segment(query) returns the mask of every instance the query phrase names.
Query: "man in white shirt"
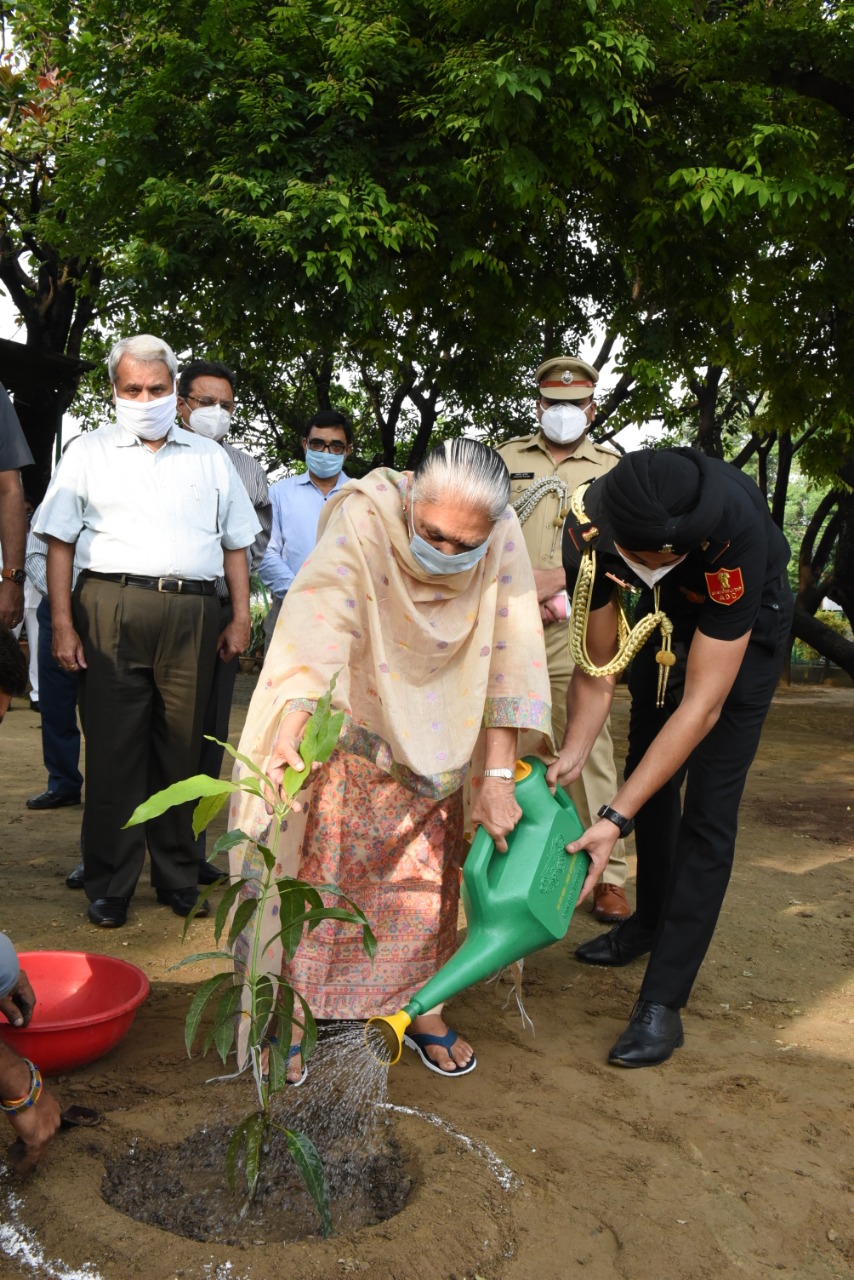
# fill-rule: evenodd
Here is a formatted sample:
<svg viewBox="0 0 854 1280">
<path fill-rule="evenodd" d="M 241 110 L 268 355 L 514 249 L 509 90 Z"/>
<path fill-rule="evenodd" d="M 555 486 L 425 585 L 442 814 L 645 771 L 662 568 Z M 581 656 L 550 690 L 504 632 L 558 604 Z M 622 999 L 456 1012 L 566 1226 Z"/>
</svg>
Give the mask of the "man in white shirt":
<svg viewBox="0 0 854 1280">
<path fill-rule="evenodd" d="M 244 650 L 249 637 L 249 588 L 246 552 L 260 526 L 245 490 L 224 451 L 214 442 L 176 426 L 176 358 L 168 344 L 148 334 L 116 342 L 108 359 L 117 422 L 86 434 L 58 467 L 41 507 L 35 531 L 48 539 L 47 581 L 53 627 L 53 653 L 62 668 L 78 672 L 80 714 L 86 741 L 86 798 L 83 821 L 84 875 L 91 923 L 108 927 L 124 926 L 148 844 L 157 899 L 185 917 L 198 903 L 198 860 L 192 837 L 190 805 L 174 808 L 144 827 L 123 828 L 134 809 L 147 796 L 196 771 L 203 714 L 217 654 L 225 661 Z M 234 618 L 222 629 L 214 580 L 223 575 L 228 585 Z M 74 560 L 81 569 L 72 599 L 71 580 Z"/>
<path fill-rule="evenodd" d="M 258 571 L 259 577 L 273 594 L 273 603 L 264 625 L 268 646 L 286 592 L 303 563 L 315 546 L 318 520 L 327 499 L 350 479 L 342 469 L 352 449 L 352 427 L 346 415 L 336 410 L 320 410 L 309 419 L 301 443 L 306 459 L 306 473 L 286 477 L 270 486 L 270 497 L 273 509 L 273 524 L 269 544 Z"/>
</svg>

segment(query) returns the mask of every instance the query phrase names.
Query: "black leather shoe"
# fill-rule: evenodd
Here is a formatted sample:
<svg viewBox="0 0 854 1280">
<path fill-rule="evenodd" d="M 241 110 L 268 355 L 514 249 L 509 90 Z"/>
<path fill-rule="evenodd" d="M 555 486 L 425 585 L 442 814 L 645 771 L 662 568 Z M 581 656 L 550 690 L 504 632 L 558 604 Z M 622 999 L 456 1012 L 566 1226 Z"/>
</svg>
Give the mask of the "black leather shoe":
<svg viewBox="0 0 854 1280">
<path fill-rule="evenodd" d="M 31 810 L 49 810 L 69 806 L 75 806 L 81 804 L 81 792 L 61 793 L 48 790 L 26 800 L 26 807 Z"/>
<path fill-rule="evenodd" d="M 68 888 L 76 890 L 84 888 L 84 865 L 81 861 L 68 875 L 65 882 Z"/>
<path fill-rule="evenodd" d="M 657 1065 L 669 1059 L 675 1050 L 684 1044 L 683 1028 L 679 1012 L 665 1005 L 639 999 L 636 1004 L 627 1027 L 610 1050 L 607 1061 L 613 1065 L 631 1068 Z"/>
<path fill-rule="evenodd" d="M 119 897 L 108 897 L 94 900 L 90 904 L 88 910 L 88 918 L 93 924 L 109 928 L 116 928 L 124 926 L 127 920 L 128 899 Z"/>
<path fill-rule="evenodd" d="M 228 876 L 228 872 L 221 871 L 213 864 L 206 861 L 200 863 L 198 881 L 199 885 L 210 885 L 215 883 L 223 878 Z"/>
<path fill-rule="evenodd" d="M 162 904 L 171 906 L 174 913 L 182 917 L 186 917 L 193 911 L 199 899 L 199 891 L 194 885 L 185 889 L 177 891 L 156 890 L 157 901 Z M 205 918 L 211 913 L 208 901 L 204 899 L 196 912 L 195 918 Z"/>
<path fill-rule="evenodd" d="M 625 965 L 649 952 L 651 948 L 653 935 L 637 922 L 637 916 L 633 915 L 607 933 L 598 936 L 580 945 L 575 951 L 575 957 L 584 963 L 611 966 L 620 966 Z"/>
</svg>

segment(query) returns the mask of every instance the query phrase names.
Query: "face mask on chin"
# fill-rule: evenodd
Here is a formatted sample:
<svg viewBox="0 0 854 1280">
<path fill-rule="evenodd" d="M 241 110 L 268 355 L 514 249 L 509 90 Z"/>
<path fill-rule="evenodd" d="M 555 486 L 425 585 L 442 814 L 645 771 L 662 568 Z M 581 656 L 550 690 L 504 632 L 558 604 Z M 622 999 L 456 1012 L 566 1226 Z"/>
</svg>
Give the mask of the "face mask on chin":
<svg viewBox="0 0 854 1280">
<path fill-rule="evenodd" d="M 685 554 L 677 560 L 653 570 L 632 560 L 615 544 L 616 551 L 635 576 L 639 578 L 645 585 L 652 589 L 673 569 L 685 559 Z"/>
<path fill-rule="evenodd" d="M 570 403 L 563 403 L 550 406 L 542 411 L 540 423 L 543 432 L 549 440 L 558 445 L 568 445 L 580 439 L 588 427 L 588 422 L 586 410 Z"/>
<path fill-rule="evenodd" d="M 231 422 L 231 415 L 218 404 L 195 409 L 190 413 L 188 424 L 193 432 L 218 442 L 226 436 L 230 428 Z"/>
<path fill-rule="evenodd" d="M 154 400 L 145 401 L 124 399 L 116 396 L 115 405 L 116 418 L 119 425 L 125 428 L 142 440 L 153 441 L 163 439 L 167 434 L 176 417 L 177 409 L 177 398 L 174 391 Z"/>
</svg>

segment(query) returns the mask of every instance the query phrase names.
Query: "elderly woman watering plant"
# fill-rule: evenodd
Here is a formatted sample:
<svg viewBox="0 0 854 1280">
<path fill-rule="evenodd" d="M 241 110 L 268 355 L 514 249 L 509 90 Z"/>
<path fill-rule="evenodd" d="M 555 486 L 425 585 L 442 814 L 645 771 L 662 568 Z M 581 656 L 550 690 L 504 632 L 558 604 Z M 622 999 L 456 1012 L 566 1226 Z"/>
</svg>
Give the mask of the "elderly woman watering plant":
<svg viewBox="0 0 854 1280">
<path fill-rule="evenodd" d="M 240 750 L 260 764 L 278 787 L 286 767 L 303 769 L 298 749 L 306 720 L 337 672 L 333 702 L 346 716 L 338 748 L 317 774 L 302 810 L 290 813 L 276 852 L 278 872 L 320 885 L 333 882 L 365 911 L 380 944 L 373 964 L 364 954 L 359 939 L 329 920 L 304 937 L 297 954 L 282 970 L 319 1019 L 356 1019 L 394 1011 L 448 959 L 455 949 L 463 821 L 462 787 L 479 738 L 484 733 L 485 767 L 482 783 L 474 789 L 472 823 L 484 826 L 501 849 L 520 814 L 512 791 L 518 729 L 549 731 L 549 686 L 533 575 L 516 516 L 508 507 L 509 475 L 497 453 L 473 440 L 448 441 L 430 453 L 413 474 L 381 469 L 350 483 L 328 505 L 321 519 L 318 545 L 290 588 L 246 722 Z M 432 1071 L 463 1075 L 476 1065 L 472 1047 L 448 1028 L 438 1008 L 414 1020 L 406 1039 Z M 260 840 L 270 819 L 259 799 L 238 795 L 230 824 Z M 256 852 L 250 842 L 231 851 L 233 876 L 249 875 Z M 288 1063 L 288 1079 L 297 1083 L 304 1074 L 297 1047 Z M 276 941 L 264 952 L 274 971 L 282 960 Z M 246 934 L 236 942 L 239 963 L 249 952 Z M 258 923 L 271 937 L 279 926 L 269 919 Z"/>
</svg>

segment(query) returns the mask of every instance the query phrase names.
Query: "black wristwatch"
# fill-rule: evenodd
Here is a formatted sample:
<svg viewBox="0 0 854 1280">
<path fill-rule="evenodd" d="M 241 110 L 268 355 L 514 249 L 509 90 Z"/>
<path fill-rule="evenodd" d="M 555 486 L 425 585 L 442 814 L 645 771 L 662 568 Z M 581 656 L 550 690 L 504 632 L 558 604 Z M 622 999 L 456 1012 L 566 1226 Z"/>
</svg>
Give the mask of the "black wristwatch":
<svg viewBox="0 0 854 1280">
<path fill-rule="evenodd" d="M 11 581 L 17 585 L 22 586 L 25 584 L 26 575 L 24 569 L 9 569 L 3 568 L 0 574 L 3 578 Z"/>
<path fill-rule="evenodd" d="M 627 837 L 634 829 L 634 819 L 625 817 L 617 811 L 604 803 L 599 809 L 597 816 L 608 820 L 618 827 L 622 837 Z"/>
</svg>

